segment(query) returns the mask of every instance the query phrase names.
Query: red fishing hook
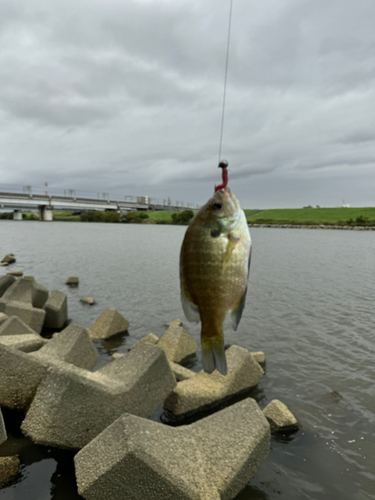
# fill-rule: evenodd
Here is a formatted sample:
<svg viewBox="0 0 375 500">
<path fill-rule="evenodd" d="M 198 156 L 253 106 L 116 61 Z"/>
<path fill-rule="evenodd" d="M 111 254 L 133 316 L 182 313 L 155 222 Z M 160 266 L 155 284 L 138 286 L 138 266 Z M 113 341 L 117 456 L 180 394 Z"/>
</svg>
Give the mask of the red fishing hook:
<svg viewBox="0 0 375 500">
<path fill-rule="evenodd" d="M 222 168 L 222 184 L 219 184 L 221 185 L 215 187 L 215 192 L 217 192 L 219 190 L 223 189 L 227 186 L 228 182 L 228 173 L 227 171 L 228 163 L 226 160 L 222 160 L 217 167 Z"/>
</svg>

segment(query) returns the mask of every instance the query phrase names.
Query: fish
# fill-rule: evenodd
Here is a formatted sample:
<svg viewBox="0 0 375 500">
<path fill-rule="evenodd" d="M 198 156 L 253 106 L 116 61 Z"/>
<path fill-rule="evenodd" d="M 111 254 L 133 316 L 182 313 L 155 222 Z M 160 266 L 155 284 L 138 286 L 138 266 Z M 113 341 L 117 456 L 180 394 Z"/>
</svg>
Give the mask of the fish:
<svg viewBox="0 0 375 500">
<path fill-rule="evenodd" d="M 245 304 L 249 275 L 252 245 L 250 233 L 245 215 L 237 199 L 228 186 L 217 190 L 211 199 L 196 213 L 186 231 L 180 253 L 180 278 L 181 300 L 184 313 L 189 322 L 197 323 L 201 322 L 201 337 L 202 361 L 204 372 L 211 373 L 216 369 L 223 375 L 228 374 L 224 346 L 224 335 L 223 326 L 227 313 L 231 314 L 232 328 L 236 330 L 240 321 Z"/>
</svg>

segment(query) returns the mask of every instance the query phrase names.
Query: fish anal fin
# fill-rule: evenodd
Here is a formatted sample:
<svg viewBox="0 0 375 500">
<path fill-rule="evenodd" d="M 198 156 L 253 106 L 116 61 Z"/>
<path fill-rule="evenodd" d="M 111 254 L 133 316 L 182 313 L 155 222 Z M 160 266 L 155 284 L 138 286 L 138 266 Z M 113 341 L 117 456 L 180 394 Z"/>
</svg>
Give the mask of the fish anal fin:
<svg viewBox="0 0 375 500">
<path fill-rule="evenodd" d="M 234 330 L 236 331 L 239 323 L 241 319 L 243 311 L 245 305 L 247 290 L 247 286 L 241 298 L 235 307 L 232 309 L 231 314 L 231 323 Z"/>
</svg>

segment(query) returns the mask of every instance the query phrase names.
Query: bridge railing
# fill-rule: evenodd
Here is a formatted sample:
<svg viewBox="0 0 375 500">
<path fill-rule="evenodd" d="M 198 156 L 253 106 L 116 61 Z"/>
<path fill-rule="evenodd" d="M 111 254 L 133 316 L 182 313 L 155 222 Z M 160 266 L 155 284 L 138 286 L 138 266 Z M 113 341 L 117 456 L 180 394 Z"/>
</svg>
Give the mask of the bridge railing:
<svg viewBox="0 0 375 500">
<path fill-rule="evenodd" d="M 94 197 L 92 193 L 81 191 L 52 189 L 49 187 L 42 187 L 23 186 L 24 193 L 20 192 L 20 186 L 2 184 L 0 187 L 0 196 L 7 197 L 12 196 L 12 198 L 23 200 L 31 199 L 44 201 L 49 204 L 53 204 L 53 200 L 62 202 L 67 201 L 81 203 L 90 203 L 102 206 L 115 205 L 119 207 L 148 209 L 152 206 L 158 209 L 169 209 L 173 210 L 192 209 L 200 208 L 197 204 L 181 202 L 182 201 L 173 201 L 169 198 L 161 199 L 152 198 L 147 196 L 141 196 L 125 195 L 120 199 L 116 197 L 112 197 L 107 193 L 97 193 L 97 197 Z"/>
</svg>

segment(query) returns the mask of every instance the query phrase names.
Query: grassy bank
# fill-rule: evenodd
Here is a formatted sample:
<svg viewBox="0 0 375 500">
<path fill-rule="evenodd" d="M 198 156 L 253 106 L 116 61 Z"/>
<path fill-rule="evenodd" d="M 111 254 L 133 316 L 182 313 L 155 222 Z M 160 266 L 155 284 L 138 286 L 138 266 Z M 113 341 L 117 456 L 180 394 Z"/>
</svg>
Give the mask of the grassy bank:
<svg viewBox="0 0 375 500">
<path fill-rule="evenodd" d="M 255 210 L 245 210 L 248 223 L 263 224 L 282 224 L 305 225 L 375 225 L 375 207 L 351 208 L 341 208 L 308 208 L 302 209 L 277 209 L 257 211 Z"/>
<path fill-rule="evenodd" d="M 325 208 L 279 209 L 265 210 L 249 209 L 245 210 L 246 217 L 249 224 L 296 225 L 328 225 L 351 226 L 375 226 L 375 207 L 363 207 L 343 208 Z M 119 214 L 115 212 L 85 211 L 81 215 L 68 211 L 53 211 L 53 220 L 57 221 L 118 222 L 140 223 L 147 224 L 188 224 L 193 212 L 176 212 L 172 210 L 149 212 L 130 212 Z M 31 212 L 23 212 L 23 220 L 35 220 L 37 215 Z M 13 219 L 13 212 L 5 212 L 0 215 L 0 219 Z"/>
</svg>

